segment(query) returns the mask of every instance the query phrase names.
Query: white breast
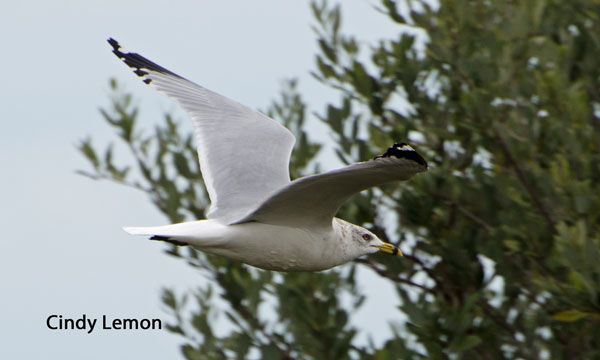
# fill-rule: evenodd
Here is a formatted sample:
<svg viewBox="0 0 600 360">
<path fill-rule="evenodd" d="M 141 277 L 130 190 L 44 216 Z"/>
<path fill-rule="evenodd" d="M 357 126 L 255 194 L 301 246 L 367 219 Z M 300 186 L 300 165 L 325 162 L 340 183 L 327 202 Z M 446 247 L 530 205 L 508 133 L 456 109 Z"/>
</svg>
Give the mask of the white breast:
<svg viewBox="0 0 600 360">
<path fill-rule="evenodd" d="M 218 247 L 203 247 L 198 250 L 220 255 L 246 263 L 250 265 L 269 270 L 286 271 L 317 271 L 327 269 L 347 261 L 346 257 L 339 253 L 339 247 L 333 229 L 329 231 L 318 231 L 265 224 L 256 222 L 228 226 L 223 243 Z"/>
</svg>

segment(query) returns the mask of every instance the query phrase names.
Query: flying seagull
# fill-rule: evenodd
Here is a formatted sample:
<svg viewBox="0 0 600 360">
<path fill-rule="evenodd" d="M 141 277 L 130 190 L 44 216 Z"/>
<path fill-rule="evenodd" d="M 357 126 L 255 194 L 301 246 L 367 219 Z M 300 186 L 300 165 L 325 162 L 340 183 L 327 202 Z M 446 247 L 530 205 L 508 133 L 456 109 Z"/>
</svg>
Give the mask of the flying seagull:
<svg viewBox="0 0 600 360">
<path fill-rule="evenodd" d="M 335 217 L 339 208 L 351 195 L 371 187 L 394 181 L 406 180 L 428 168 L 426 161 L 411 147 L 404 143 L 395 144 L 375 159 L 350 165 L 343 168 L 290 181 L 288 165 L 295 138 L 288 129 L 265 115 L 200 86 L 135 53 L 123 50 L 117 41 L 110 37 L 109 42 L 115 55 L 122 60 L 147 84 L 177 101 L 193 121 L 202 175 L 211 201 L 207 219 L 155 227 L 124 227 L 126 232 L 180 245 L 189 245 L 198 250 L 219 255 L 263 269 L 281 271 L 320 271 L 345 263 L 363 255 L 380 251 L 393 255 L 403 255 L 395 245 L 383 241 L 366 229 Z"/>
</svg>

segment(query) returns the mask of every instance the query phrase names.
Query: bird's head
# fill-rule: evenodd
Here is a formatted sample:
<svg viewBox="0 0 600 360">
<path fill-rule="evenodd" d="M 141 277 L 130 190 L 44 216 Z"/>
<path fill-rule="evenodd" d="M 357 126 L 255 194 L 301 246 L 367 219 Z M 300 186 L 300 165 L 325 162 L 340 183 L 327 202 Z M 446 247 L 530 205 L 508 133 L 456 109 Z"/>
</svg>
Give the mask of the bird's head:
<svg viewBox="0 0 600 360">
<path fill-rule="evenodd" d="M 402 256 L 402 253 L 398 247 L 390 243 L 385 242 L 378 238 L 375 234 L 364 228 L 353 224 L 351 228 L 352 241 L 362 254 L 360 255 L 375 253 L 379 251 L 396 256 Z"/>
</svg>

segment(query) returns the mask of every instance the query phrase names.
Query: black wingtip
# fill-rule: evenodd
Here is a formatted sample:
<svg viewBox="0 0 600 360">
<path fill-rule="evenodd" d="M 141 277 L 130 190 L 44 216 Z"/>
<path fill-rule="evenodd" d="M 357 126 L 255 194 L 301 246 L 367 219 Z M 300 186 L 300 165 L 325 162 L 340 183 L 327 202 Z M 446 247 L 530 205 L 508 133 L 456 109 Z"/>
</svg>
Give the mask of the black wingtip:
<svg viewBox="0 0 600 360">
<path fill-rule="evenodd" d="M 177 246 L 186 246 L 190 245 L 188 243 L 175 240 L 173 240 L 170 238 L 166 236 L 157 235 L 153 235 L 148 239 L 153 240 L 162 241 L 170 243 Z"/>
<path fill-rule="evenodd" d="M 422 158 L 420 154 L 409 145 L 406 143 L 402 142 L 400 143 L 395 143 L 392 147 L 388 148 L 386 152 L 380 156 L 375 157 L 375 159 L 383 158 L 387 158 L 393 156 L 397 158 L 403 158 L 414 161 L 423 166 L 428 167 L 427 162 Z"/>
<path fill-rule="evenodd" d="M 113 50 L 112 52 L 119 58 L 122 59 L 126 58 L 124 53 L 120 51 L 121 46 L 120 45 L 114 38 L 110 38 L 106 41 L 112 46 Z"/>
<path fill-rule="evenodd" d="M 122 48 L 118 41 L 113 38 L 109 38 L 107 41 L 113 49 L 112 52 L 127 65 L 134 70 L 135 74 L 142 78 L 143 82 L 147 84 L 151 84 L 152 79 L 148 77 L 150 71 L 167 74 L 181 78 L 182 77 L 155 63 L 136 53 L 130 52 L 125 52 L 121 51 Z"/>
<path fill-rule="evenodd" d="M 113 38 L 111 37 L 107 39 L 107 42 L 112 46 L 114 50 L 118 50 L 120 47 L 119 43 Z"/>
</svg>

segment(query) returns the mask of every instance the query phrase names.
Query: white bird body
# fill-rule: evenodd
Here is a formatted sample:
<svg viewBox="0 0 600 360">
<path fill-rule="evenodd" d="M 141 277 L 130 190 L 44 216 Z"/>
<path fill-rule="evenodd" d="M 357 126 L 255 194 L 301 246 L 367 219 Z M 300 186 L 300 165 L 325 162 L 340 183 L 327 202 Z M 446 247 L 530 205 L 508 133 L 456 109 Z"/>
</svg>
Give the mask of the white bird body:
<svg viewBox="0 0 600 360">
<path fill-rule="evenodd" d="M 394 181 L 406 180 L 418 173 L 427 170 L 427 162 L 413 149 L 405 143 L 396 144 L 373 160 L 358 163 L 339 169 L 290 181 L 288 165 L 295 139 L 290 131 L 269 117 L 198 85 L 152 62 L 136 53 L 124 52 L 114 39 L 108 39 L 114 54 L 124 61 L 145 82 L 178 102 L 192 119 L 198 146 L 200 166 L 211 204 L 207 215 L 208 219 L 156 227 L 125 227 L 124 231 L 179 245 L 188 245 L 205 252 L 219 255 L 264 269 L 283 271 L 319 271 L 342 264 L 359 256 L 380 251 L 394 255 L 402 255 L 396 246 L 382 241 L 366 229 L 334 217 L 339 208 L 351 195 L 371 187 Z"/>
<path fill-rule="evenodd" d="M 334 218 L 332 225 L 327 229 L 318 232 L 313 229 L 293 228 L 256 222 L 248 222 L 232 225 L 225 224 L 218 220 L 203 220 L 153 227 L 128 227 L 124 228 L 129 234 L 166 237 L 186 243 L 198 250 L 222 256 L 254 266 L 269 270 L 290 271 L 321 271 L 345 263 L 363 254 L 358 248 L 350 246 L 344 239 L 354 225 L 338 218 Z M 373 247 L 371 252 L 376 252 L 380 249 Z"/>
</svg>

